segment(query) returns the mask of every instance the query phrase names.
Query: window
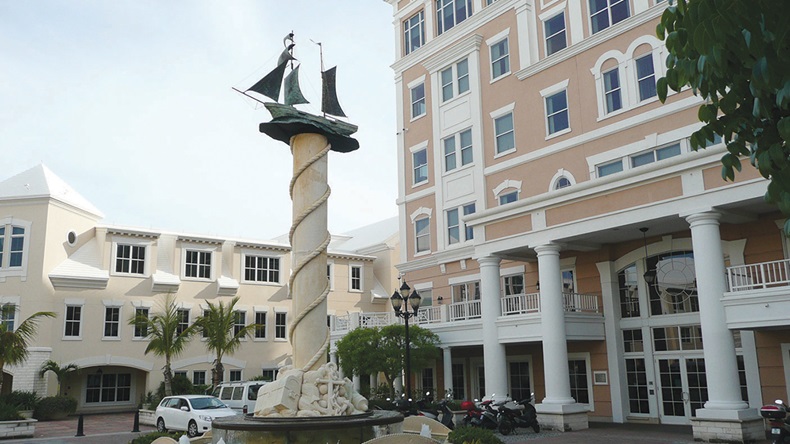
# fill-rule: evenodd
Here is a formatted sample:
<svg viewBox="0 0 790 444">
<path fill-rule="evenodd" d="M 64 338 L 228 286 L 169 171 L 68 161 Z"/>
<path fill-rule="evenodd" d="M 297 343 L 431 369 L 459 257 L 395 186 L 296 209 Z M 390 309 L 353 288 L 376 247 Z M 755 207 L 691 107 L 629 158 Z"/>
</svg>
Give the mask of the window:
<svg viewBox="0 0 790 444">
<path fill-rule="evenodd" d="M 328 264 L 327 262 L 327 277 L 329 285 L 330 290 L 334 290 L 333 269 L 333 263 L 329 262 Z"/>
<path fill-rule="evenodd" d="M 270 382 L 275 380 L 276 377 L 278 372 L 277 369 L 262 369 L 262 377 L 263 377 L 262 381 Z"/>
<path fill-rule="evenodd" d="M 576 401 L 577 403 L 584 404 L 590 404 L 590 399 L 589 386 L 588 381 L 586 360 L 582 359 L 569 360 L 569 371 L 571 395 Z"/>
<path fill-rule="evenodd" d="M 490 47 L 491 67 L 492 79 L 496 79 L 510 72 L 509 59 L 509 51 L 508 38 L 506 38 L 494 44 Z"/>
<path fill-rule="evenodd" d="M 136 322 L 134 326 L 134 338 L 143 338 L 148 336 L 148 328 L 146 323 L 142 322 Z M 149 308 L 142 307 L 144 308 L 135 308 L 135 319 L 140 320 L 149 318 Z"/>
<path fill-rule="evenodd" d="M 555 180 L 553 189 L 558 190 L 572 185 L 572 182 L 566 177 L 562 176 Z"/>
<path fill-rule="evenodd" d="M 197 370 L 193 371 L 193 385 L 206 385 L 206 371 L 204 370 Z"/>
<path fill-rule="evenodd" d="M 244 328 L 246 324 L 246 311 L 235 311 L 234 330 L 234 336 L 238 336 Z"/>
<path fill-rule="evenodd" d="M 271 257 L 252 255 L 245 255 L 244 280 L 248 282 L 256 282 L 279 283 L 280 271 L 280 259 L 275 257 Z"/>
<path fill-rule="evenodd" d="M 420 84 L 410 89 L 411 103 L 411 118 L 414 119 L 421 116 L 426 114 L 426 110 L 425 87 L 424 83 L 420 83 Z"/>
<path fill-rule="evenodd" d="M 668 146 L 662 147 L 643 153 L 631 156 L 630 158 L 632 167 L 637 167 L 679 155 L 681 154 L 680 142 Z"/>
<path fill-rule="evenodd" d="M 453 302 L 463 302 L 475 300 L 480 300 L 480 285 L 479 281 L 474 281 L 451 286 Z"/>
<path fill-rule="evenodd" d="M 116 403 L 125 402 L 127 403 L 131 401 L 131 373 L 114 374 L 110 373 L 92 373 L 87 375 L 85 404 L 106 403 Z"/>
<path fill-rule="evenodd" d="M 621 158 L 616 161 L 597 166 L 597 175 L 599 178 L 623 171 L 623 163 Z"/>
<path fill-rule="evenodd" d="M 286 317 L 287 313 L 283 312 L 276 312 L 275 315 L 275 339 L 286 339 Z"/>
<path fill-rule="evenodd" d="M 637 414 L 650 414 L 648 390 L 649 390 L 645 366 L 645 360 L 640 357 L 635 359 L 626 359 L 626 380 L 628 388 L 629 405 L 630 413 Z"/>
<path fill-rule="evenodd" d="M 504 295 L 506 296 L 522 294 L 524 293 L 524 274 L 515 274 L 517 275 L 505 276 L 503 279 L 503 287 Z"/>
<path fill-rule="evenodd" d="M 603 74 L 605 99 L 606 105 L 606 112 L 609 113 L 613 112 L 622 108 L 622 103 L 621 90 L 619 76 L 619 68 L 615 68 Z"/>
<path fill-rule="evenodd" d="M 424 44 L 425 39 L 424 32 L 424 11 L 419 11 L 419 12 L 403 22 L 404 36 L 404 53 L 407 54 L 420 47 Z"/>
<path fill-rule="evenodd" d="M 628 0 L 589 0 L 592 32 L 594 34 L 607 28 L 629 17 L 630 14 Z"/>
<path fill-rule="evenodd" d="M 456 64 L 441 71 L 440 77 L 442 88 L 442 102 L 446 101 L 469 90 L 469 83 L 468 60 L 464 59 Z"/>
<path fill-rule="evenodd" d="M 631 264 L 618 273 L 618 277 L 620 298 L 621 317 L 624 318 L 640 317 L 640 310 L 637 285 L 637 269 L 635 264 Z"/>
<path fill-rule="evenodd" d="M 413 162 L 413 169 L 414 173 L 413 180 L 413 184 L 417 184 L 428 181 L 427 173 L 428 175 L 427 154 L 427 147 L 416 151 L 412 154 Z"/>
<path fill-rule="evenodd" d="M 174 371 L 173 373 L 173 377 L 182 377 L 186 379 L 187 377 L 187 372 L 185 371 Z"/>
<path fill-rule="evenodd" d="M 652 52 L 646 55 L 635 60 L 639 95 L 639 100 L 643 101 L 656 96 L 656 83 Z"/>
<path fill-rule="evenodd" d="M 119 337 L 120 315 L 120 307 L 105 307 L 104 334 L 103 336 L 106 338 L 115 338 Z"/>
<path fill-rule="evenodd" d="M 560 50 L 565 48 L 567 45 L 565 15 L 563 11 L 557 15 L 549 19 L 544 22 L 544 31 L 546 42 L 546 56 L 549 56 Z"/>
<path fill-rule="evenodd" d="M 447 211 L 447 221 L 448 243 L 453 244 L 473 239 L 473 229 L 461 223 L 459 213 L 465 216 L 469 214 L 475 213 L 475 203 L 464 205 L 459 208 L 455 208 Z"/>
<path fill-rule="evenodd" d="M 465 393 L 465 389 L 464 366 L 462 363 L 452 363 L 451 367 L 452 383 L 452 393 L 453 399 L 462 400 L 466 398 Z"/>
<path fill-rule="evenodd" d="M 563 90 L 555 94 L 546 97 L 545 101 L 547 121 L 548 134 L 551 135 L 569 128 L 569 120 L 567 100 L 566 90 Z"/>
<path fill-rule="evenodd" d="M 500 154 L 515 149 L 514 127 L 513 114 L 512 112 L 494 119 L 496 154 Z"/>
<path fill-rule="evenodd" d="M 255 339 L 266 339 L 267 319 L 267 312 L 255 312 L 255 324 L 256 324 L 254 336 Z"/>
<path fill-rule="evenodd" d="M 116 261 L 115 272 L 117 273 L 136 274 L 141 275 L 145 273 L 145 253 L 146 247 L 141 245 L 117 244 L 116 251 Z"/>
<path fill-rule="evenodd" d="M 702 350 L 703 348 L 701 329 L 700 325 L 693 325 L 691 326 L 682 326 L 660 327 L 652 329 L 653 337 L 654 351 L 659 351 Z"/>
<path fill-rule="evenodd" d="M 350 265 L 350 290 L 355 291 L 362 291 L 362 267 L 358 265 Z"/>
<path fill-rule="evenodd" d="M 176 331 L 176 335 L 181 335 L 189 326 L 189 321 L 190 309 L 178 309 L 177 314 L 179 321 Z"/>
<path fill-rule="evenodd" d="M 514 191 L 503 194 L 499 196 L 499 204 L 502 205 L 514 202 L 518 199 L 518 192 L 519 191 L 515 190 Z"/>
<path fill-rule="evenodd" d="M 209 338 L 209 330 L 205 328 L 200 328 L 202 338 L 205 339 Z M 211 315 L 211 311 L 207 309 L 204 309 L 202 315 L 204 319 L 208 319 Z"/>
<path fill-rule="evenodd" d="M 81 336 L 80 332 L 81 318 L 81 312 L 82 306 L 76 305 L 66 305 L 65 327 L 64 336 L 67 337 L 77 338 Z"/>
<path fill-rule="evenodd" d="M 623 332 L 624 353 L 635 352 L 644 352 L 644 347 L 642 331 L 641 329 L 624 329 Z"/>
<path fill-rule="evenodd" d="M 471 129 L 468 129 L 443 140 L 445 164 L 445 171 L 449 172 L 457 168 L 459 163 L 458 159 L 460 158 L 460 167 L 472 163 L 473 159 L 472 142 L 472 136 Z"/>
<path fill-rule="evenodd" d="M 430 391 L 432 394 L 435 393 L 434 370 L 433 368 L 423 368 L 421 374 L 421 382 L 422 392 Z"/>
<path fill-rule="evenodd" d="M 0 270 L 5 269 L 21 269 L 26 261 L 25 247 L 29 233 L 26 227 L 12 224 L 10 218 L 5 220 L 0 220 Z"/>
<path fill-rule="evenodd" d="M 234 369 L 236 370 L 230 370 L 229 373 L 229 381 L 233 382 L 236 381 L 242 381 L 242 370 L 238 369 Z"/>
<path fill-rule="evenodd" d="M 17 309 L 16 304 L 10 303 L 0 304 L 0 325 L 4 331 L 9 332 L 14 331 L 15 325 L 15 317 Z"/>
<path fill-rule="evenodd" d="M 204 279 L 211 279 L 211 269 L 212 251 L 186 250 L 185 267 L 184 275 L 188 277 Z"/>
<path fill-rule="evenodd" d="M 428 251 L 430 251 L 430 229 L 429 224 L 430 218 L 424 218 L 415 220 L 415 228 L 416 250 L 417 253 Z"/>
<path fill-rule="evenodd" d="M 531 389 L 529 363 L 527 362 L 509 362 L 510 389 L 512 399 L 517 400 L 521 400 L 530 398 L 532 393 Z"/>
<path fill-rule="evenodd" d="M 436 0 L 437 32 L 437 36 L 447 31 L 463 21 L 471 15 L 472 11 L 472 0 Z"/>
</svg>

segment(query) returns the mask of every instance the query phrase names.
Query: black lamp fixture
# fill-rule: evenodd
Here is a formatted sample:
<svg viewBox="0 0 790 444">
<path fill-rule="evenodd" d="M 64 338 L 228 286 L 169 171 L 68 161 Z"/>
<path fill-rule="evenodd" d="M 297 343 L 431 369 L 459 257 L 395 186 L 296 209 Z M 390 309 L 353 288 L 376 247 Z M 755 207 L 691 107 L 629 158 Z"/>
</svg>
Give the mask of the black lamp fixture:
<svg viewBox="0 0 790 444">
<path fill-rule="evenodd" d="M 648 286 L 652 285 L 656 282 L 657 274 L 656 270 L 652 269 L 645 272 L 643 276 L 644 280 Z M 646 240 L 646 233 L 649 229 L 647 227 L 643 227 L 638 229 L 643 233 L 643 241 L 645 253 L 645 263 L 646 269 L 648 266 L 648 252 Z"/>
<path fill-rule="evenodd" d="M 404 279 L 400 289 L 395 291 L 390 299 L 396 316 L 404 319 L 405 327 L 405 372 L 406 398 L 410 402 L 411 390 L 410 351 L 409 323 L 409 319 L 417 314 L 421 303 L 421 297 L 416 290 L 409 293 L 411 289 Z M 404 304 L 407 300 L 409 304 Z M 410 305 L 411 311 L 408 310 Z"/>
</svg>

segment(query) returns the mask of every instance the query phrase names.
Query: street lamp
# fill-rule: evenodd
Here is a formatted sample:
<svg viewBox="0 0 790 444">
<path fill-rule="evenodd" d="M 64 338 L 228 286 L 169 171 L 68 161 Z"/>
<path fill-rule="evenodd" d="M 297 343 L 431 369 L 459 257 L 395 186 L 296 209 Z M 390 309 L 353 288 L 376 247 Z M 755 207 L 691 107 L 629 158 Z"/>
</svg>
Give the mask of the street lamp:
<svg viewBox="0 0 790 444">
<path fill-rule="evenodd" d="M 421 303 L 421 297 L 416 290 L 412 291 L 409 295 L 410 288 L 404 279 L 403 283 L 400 288 L 394 292 L 390 299 L 396 316 L 404 319 L 405 325 L 405 331 L 406 355 L 405 360 L 406 392 L 407 400 L 410 399 L 411 391 L 410 350 L 409 323 L 409 318 L 414 317 L 417 313 Z M 409 312 L 409 306 L 413 309 Z M 407 300 L 409 304 L 404 304 Z"/>
</svg>

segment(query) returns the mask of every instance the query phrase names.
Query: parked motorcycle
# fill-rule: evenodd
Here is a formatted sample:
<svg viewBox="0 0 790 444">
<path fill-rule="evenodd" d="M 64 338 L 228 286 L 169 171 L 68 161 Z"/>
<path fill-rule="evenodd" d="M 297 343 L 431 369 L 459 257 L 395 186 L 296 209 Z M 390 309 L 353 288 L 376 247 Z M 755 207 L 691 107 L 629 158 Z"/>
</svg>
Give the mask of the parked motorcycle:
<svg viewBox="0 0 790 444">
<path fill-rule="evenodd" d="M 437 409 L 433 409 L 428 406 L 429 402 L 433 399 L 430 396 L 430 392 L 426 392 L 425 397 L 416 401 L 415 405 L 418 415 L 424 416 L 428 418 L 438 420 L 439 414 L 440 413 Z"/>
<path fill-rule="evenodd" d="M 467 412 L 463 419 L 464 425 L 489 429 L 493 430 L 497 430 L 499 423 L 498 413 L 494 408 L 493 400 L 489 399 L 475 404 L 470 401 L 466 401 L 461 405 Z"/>
<path fill-rule="evenodd" d="M 766 405 L 760 408 L 761 417 L 768 419 L 771 427 L 771 435 L 773 440 L 772 444 L 786 444 L 790 443 L 790 418 L 787 413 L 788 407 L 781 399 L 777 399 L 773 405 Z"/>
<path fill-rule="evenodd" d="M 438 403 L 439 409 L 441 413 L 441 417 L 438 422 L 440 422 L 451 430 L 454 429 L 453 412 L 449 409 L 448 404 L 448 399 L 443 399 Z"/>
<path fill-rule="evenodd" d="M 516 403 L 508 402 L 499 406 L 498 410 L 500 417 L 498 431 L 504 435 L 508 435 L 513 432 L 515 428 L 519 427 L 526 428 L 531 427 L 535 433 L 540 433 L 540 426 L 537 419 L 537 412 L 532 402 L 534 399 L 534 393 L 531 397 L 520 401 Z"/>
</svg>

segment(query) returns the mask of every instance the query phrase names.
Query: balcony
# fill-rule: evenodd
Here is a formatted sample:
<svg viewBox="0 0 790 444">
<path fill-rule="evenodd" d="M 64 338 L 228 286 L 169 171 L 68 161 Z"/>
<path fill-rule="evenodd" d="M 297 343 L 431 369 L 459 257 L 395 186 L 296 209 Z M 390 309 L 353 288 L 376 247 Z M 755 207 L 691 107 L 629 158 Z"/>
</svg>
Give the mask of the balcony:
<svg viewBox="0 0 790 444">
<path fill-rule="evenodd" d="M 729 329 L 746 329 L 790 326 L 790 318 L 785 314 L 790 313 L 790 259 L 729 267 L 726 269 L 728 290 L 723 296 L 722 300 Z"/>
<path fill-rule="evenodd" d="M 444 343 L 454 338 L 471 343 L 482 341 L 480 334 L 470 334 L 469 329 L 481 329 L 481 300 L 473 300 L 420 308 L 415 318 L 411 322 L 434 331 L 442 337 Z M 521 340 L 540 340 L 540 299 L 538 293 L 510 295 L 500 299 L 501 314 L 497 321 L 501 339 L 512 343 Z M 569 339 L 576 336 L 580 339 L 603 336 L 603 320 L 596 295 L 572 293 L 564 293 L 563 297 L 566 315 L 566 328 L 569 334 Z M 340 336 L 358 327 L 379 327 L 404 322 L 390 311 L 382 312 L 350 313 L 346 315 L 335 316 L 331 326 L 333 336 Z M 532 326 L 526 330 L 522 329 L 525 325 Z"/>
</svg>

